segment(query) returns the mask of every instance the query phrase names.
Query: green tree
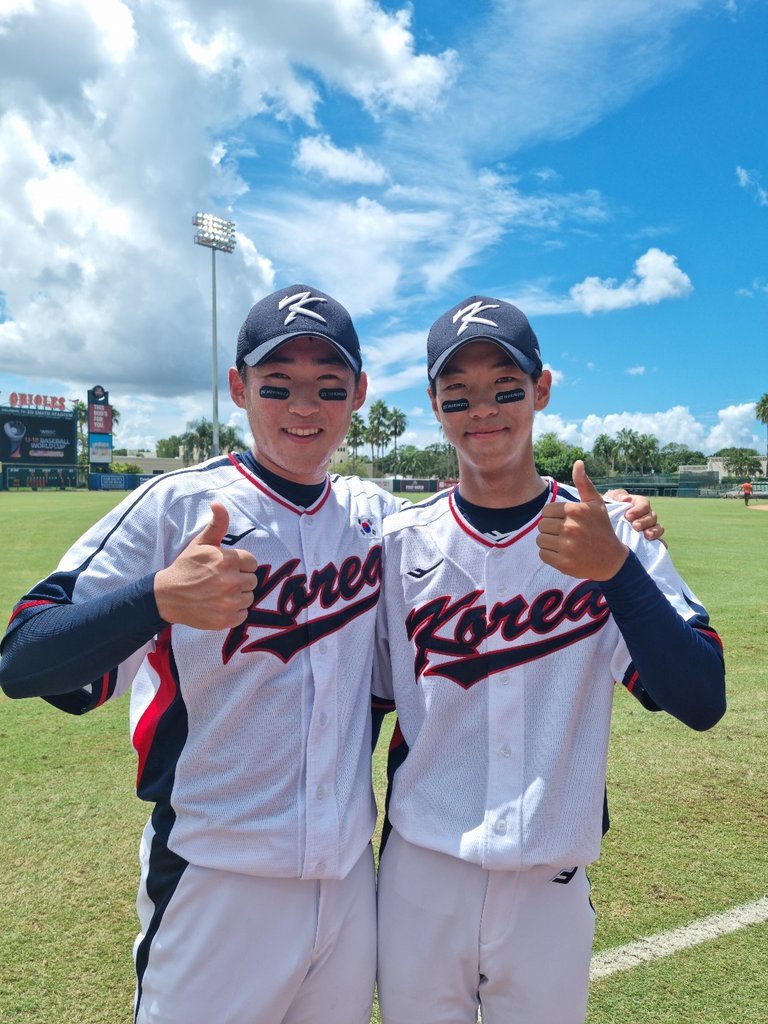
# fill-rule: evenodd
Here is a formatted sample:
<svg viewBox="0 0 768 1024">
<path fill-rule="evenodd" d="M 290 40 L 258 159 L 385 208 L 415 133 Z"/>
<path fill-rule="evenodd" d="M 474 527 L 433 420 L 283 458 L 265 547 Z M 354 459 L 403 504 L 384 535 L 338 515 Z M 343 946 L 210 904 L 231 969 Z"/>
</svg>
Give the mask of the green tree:
<svg viewBox="0 0 768 1024">
<path fill-rule="evenodd" d="M 595 439 L 592 451 L 593 459 L 595 464 L 594 468 L 596 475 L 612 475 L 615 471 L 615 461 L 617 453 L 617 445 L 616 440 L 605 433 L 601 433 Z M 597 471 L 599 467 L 600 472 Z"/>
<path fill-rule="evenodd" d="M 546 432 L 534 444 L 534 458 L 537 472 L 543 475 L 552 477 L 559 480 L 570 480 L 574 461 L 585 458 L 585 453 L 581 448 L 569 445 L 561 440 L 555 432 Z"/>
<path fill-rule="evenodd" d="M 238 428 L 228 425 L 220 425 L 219 432 L 219 443 L 220 453 L 225 454 L 233 451 L 246 449 L 247 445 Z"/>
<path fill-rule="evenodd" d="M 352 464 L 355 468 L 358 458 L 358 449 L 365 443 L 366 437 L 366 427 L 365 422 L 359 412 L 353 412 L 351 419 L 350 426 L 347 433 L 347 439 L 348 445 L 352 452 Z"/>
<path fill-rule="evenodd" d="M 679 471 L 681 465 L 699 465 L 706 464 L 707 458 L 702 452 L 690 449 L 685 445 L 674 442 L 670 442 L 662 447 L 659 452 L 661 473 L 673 474 Z"/>
<path fill-rule="evenodd" d="M 624 428 L 617 433 L 615 441 L 617 459 L 622 463 L 624 472 L 628 472 L 635 460 L 637 439 L 639 438 L 639 434 L 635 431 L 628 428 Z"/>
<path fill-rule="evenodd" d="M 211 457 L 213 438 L 213 423 L 204 416 L 189 423 L 185 432 L 180 439 L 181 448 L 185 465 L 206 460 Z M 245 440 L 236 428 L 226 425 L 220 425 L 219 432 L 219 449 L 221 453 L 227 453 L 234 450 L 245 448 Z"/>
<path fill-rule="evenodd" d="M 396 473 L 398 463 L 397 440 L 405 431 L 407 424 L 407 419 L 405 414 L 399 408 L 393 408 L 389 414 L 389 433 L 394 442 L 394 470 Z"/>
<path fill-rule="evenodd" d="M 414 445 L 405 445 L 398 451 L 398 463 L 397 474 L 407 476 L 420 477 L 425 475 L 425 464 L 426 460 L 424 452 Z"/>
<path fill-rule="evenodd" d="M 366 441 L 370 446 L 374 477 L 376 474 L 376 463 L 383 449 L 389 441 L 389 410 L 384 400 L 377 400 L 370 406 L 368 414 L 368 422 L 366 430 Z"/>
<path fill-rule="evenodd" d="M 431 443 L 424 450 L 423 471 L 422 475 L 426 477 L 434 477 L 442 479 L 450 478 L 452 479 L 458 477 L 458 467 L 455 449 L 447 441 Z"/>
<path fill-rule="evenodd" d="M 760 458 L 756 450 L 747 448 L 732 447 L 720 449 L 714 456 L 723 458 L 726 471 L 729 476 L 740 478 L 750 478 L 761 474 L 761 467 Z"/>
<path fill-rule="evenodd" d="M 756 418 L 766 426 L 766 456 L 768 459 L 768 393 L 766 393 L 757 401 L 755 412 Z M 768 474 L 768 465 L 766 468 Z"/>
<path fill-rule="evenodd" d="M 156 447 L 156 455 L 160 458 L 175 458 L 179 457 L 182 444 L 181 436 L 176 435 L 171 435 L 171 437 L 158 440 Z"/>
<path fill-rule="evenodd" d="M 639 434 L 635 442 L 634 449 L 634 467 L 640 474 L 658 470 L 660 466 L 659 447 L 658 439 L 654 436 L 649 434 Z"/>
</svg>

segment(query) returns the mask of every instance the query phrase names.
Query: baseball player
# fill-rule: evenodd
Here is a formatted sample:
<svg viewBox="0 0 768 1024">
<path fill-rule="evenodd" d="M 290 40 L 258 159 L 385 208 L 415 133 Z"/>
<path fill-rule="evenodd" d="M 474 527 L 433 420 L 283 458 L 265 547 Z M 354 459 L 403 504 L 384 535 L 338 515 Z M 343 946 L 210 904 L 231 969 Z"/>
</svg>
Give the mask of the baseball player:
<svg viewBox="0 0 768 1024">
<path fill-rule="evenodd" d="M 371 733 L 369 703 L 375 609 L 380 589 L 382 520 L 403 504 L 367 481 L 327 476 L 328 463 L 367 391 L 358 338 L 347 311 L 331 297 L 302 284 L 270 294 L 251 309 L 239 335 L 235 367 L 229 371 L 230 397 L 247 412 L 254 449 L 155 478 L 131 494 L 74 545 L 51 576 L 37 584 L 16 606 L 3 643 L 0 682 L 9 697 L 42 696 L 52 705 L 75 714 L 85 713 L 131 688 L 131 734 L 138 757 L 138 796 L 155 804 L 141 843 L 140 932 L 135 945 L 137 1021 L 141 1024 L 368 1024 L 375 973 L 375 893 L 370 842 L 375 815 L 370 776 Z M 662 533 L 645 498 L 629 514 L 633 530 Z"/>
<path fill-rule="evenodd" d="M 368 481 L 327 476 L 328 464 L 367 392 L 357 335 L 346 309 L 326 294 L 299 284 L 268 296 L 252 307 L 238 338 L 236 364 L 229 374 L 231 399 L 248 413 L 254 449 L 158 477 L 132 493 L 73 546 L 53 574 L 35 586 L 16 607 L 4 641 L 1 682 L 9 696 L 40 695 L 61 709 L 80 715 L 131 689 L 131 735 L 138 757 L 138 796 L 155 804 L 141 843 L 140 932 L 134 949 L 137 977 L 136 1020 L 144 1024 L 339 1024 L 369 1024 L 375 973 L 375 887 L 371 837 L 376 816 L 370 777 L 371 739 L 369 703 L 374 617 L 380 588 L 382 519 L 402 503 Z"/>
<path fill-rule="evenodd" d="M 379 998 L 383 1024 L 474 1024 L 480 1006 L 483 1024 L 579 1024 L 585 1017 L 594 918 L 585 867 L 597 857 L 604 828 L 605 769 L 614 681 L 620 681 L 649 710 L 664 709 L 695 729 L 708 729 L 725 713 L 724 670 L 720 643 L 703 606 L 677 573 L 664 546 L 628 528 L 619 503 L 606 505 L 577 461 L 572 488 L 537 475 L 531 438 L 534 414 L 548 404 L 552 376 L 542 365 L 538 342 L 524 314 L 504 301 L 474 295 L 438 319 L 428 336 L 429 391 L 435 416 L 459 455 L 459 485 L 389 517 L 384 526 L 384 582 L 379 614 L 373 700 L 395 699 L 398 721 L 390 752 L 387 836 L 379 871 Z"/>
</svg>

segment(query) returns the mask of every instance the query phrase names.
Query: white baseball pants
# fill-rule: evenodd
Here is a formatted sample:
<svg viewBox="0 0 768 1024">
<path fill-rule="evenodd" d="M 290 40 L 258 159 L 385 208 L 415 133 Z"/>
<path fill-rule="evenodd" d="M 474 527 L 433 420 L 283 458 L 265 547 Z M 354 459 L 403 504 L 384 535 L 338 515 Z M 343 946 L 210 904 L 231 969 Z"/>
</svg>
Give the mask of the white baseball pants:
<svg viewBox="0 0 768 1024">
<path fill-rule="evenodd" d="M 143 883 L 137 903 L 141 925 L 134 952 L 143 947 L 145 959 L 141 972 L 137 1024 L 369 1024 L 373 997 L 376 957 L 376 915 L 373 853 L 369 846 L 346 879 L 320 881 L 249 876 L 186 865 L 159 919 Z"/>
<path fill-rule="evenodd" d="M 378 994 L 383 1024 L 475 1024 L 480 1007 L 483 1024 L 582 1024 L 586 1014 L 590 961 L 595 919 L 589 896 L 589 882 L 584 868 L 563 871 L 547 866 L 521 871 L 487 871 L 474 864 L 410 844 L 392 830 L 382 856 L 378 886 L 379 925 Z"/>
</svg>

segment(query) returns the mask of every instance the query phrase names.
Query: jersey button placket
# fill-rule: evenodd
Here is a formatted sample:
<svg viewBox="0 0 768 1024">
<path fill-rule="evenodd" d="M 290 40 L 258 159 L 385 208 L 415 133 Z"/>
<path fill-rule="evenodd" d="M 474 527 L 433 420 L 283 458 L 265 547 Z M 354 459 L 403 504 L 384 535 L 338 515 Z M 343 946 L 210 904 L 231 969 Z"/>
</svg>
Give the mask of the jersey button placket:
<svg viewBox="0 0 768 1024">
<path fill-rule="evenodd" d="M 339 757 L 337 732 L 328 726 L 337 717 L 337 678 L 336 665 L 337 651 L 334 633 L 310 643 L 308 650 L 311 673 L 311 709 L 308 733 L 305 788 L 306 798 L 306 844 L 304 866 L 305 874 L 318 876 L 337 869 L 339 824 L 334 791 L 335 768 Z M 318 567 L 316 549 L 320 538 L 314 518 L 305 514 L 301 520 L 302 545 L 308 581 Z M 309 606 L 308 622 L 322 617 L 322 608 L 318 601 Z"/>
<path fill-rule="evenodd" d="M 523 784 L 524 667 L 518 666 L 492 674 L 488 680 L 488 733 L 487 826 L 489 830 L 486 848 L 486 867 L 510 866 L 510 857 L 520 853 L 515 847 Z M 510 590 L 506 549 L 498 546 L 489 552 L 485 566 L 486 610 L 492 631 L 485 641 L 486 654 L 501 654 L 511 645 L 504 639 L 501 629 L 492 629 L 490 619 L 492 610 L 509 600 Z"/>
</svg>

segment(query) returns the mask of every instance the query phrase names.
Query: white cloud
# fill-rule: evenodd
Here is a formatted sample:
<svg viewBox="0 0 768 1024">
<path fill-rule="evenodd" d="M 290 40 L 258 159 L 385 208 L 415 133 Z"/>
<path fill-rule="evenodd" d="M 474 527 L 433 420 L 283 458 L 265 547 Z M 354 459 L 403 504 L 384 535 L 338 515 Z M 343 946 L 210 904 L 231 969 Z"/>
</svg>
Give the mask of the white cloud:
<svg viewBox="0 0 768 1024">
<path fill-rule="evenodd" d="M 426 362 L 426 330 L 422 331 L 393 332 L 383 337 L 377 337 L 362 345 L 365 365 L 369 380 L 369 401 L 396 395 L 410 388 L 422 389 L 425 394 L 427 385 Z"/>
<path fill-rule="evenodd" d="M 641 365 L 637 365 L 629 368 L 625 371 L 627 375 L 634 376 L 640 376 L 644 375 L 646 371 L 645 367 Z"/>
<path fill-rule="evenodd" d="M 577 5 L 568 0 L 494 0 L 486 17 L 480 12 L 461 52 L 462 70 L 443 118 L 436 122 L 434 135 L 442 137 L 451 148 L 464 135 L 468 144 L 501 154 L 538 140 L 570 138 L 655 81 L 675 57 L 670 42 L 674 29 L 700 6 L 698 0 L 637 0 L 631 4 L 597 0 L 582 0 Z M 489 45 L 489 40 L 503 40 L 503 45 Z"/>
<path fill-rule="evenodd" d="M 299 66 L 311 70 L 326 82 L 353 97 L 372 113 L 394 109 L 425 112 L 439 102 L 455 71 L 455 55 L 450 50 L 438 55 L 416 53 L 411 24 L 412 12 L 408 7 L 389 13 L 373 0 L 260 0 L 259 4 L 244 4 L 238 0 L 223 0 L 212 6 L 208 0 L 178 0 L 179 21 L 185 20 L 190 38 L 194 35 L 203 53 L 213 37 L 230 35 L 238 41 L 227 69 L 241 73 L 247 94 L 272 93 L 288 114 L 298 116 L 313 124 L 320 94 L 298 70 Z M 221 37 L 216 52 L 229 49 L 226 40 Z"/>
<path fill-rule="evenodd" d="M 750 286 L 737 289 L 737 293 L 736 294 L 742 297 L 753 297 L 760 294 L 768 294 L 768 282 L 758 277 L 754 278 Z"/>
<path fill-rule="evenodd" d="M 361 148 L 356 146 L 354 150 L 345 150 L 335 146 L 328 137 L 324 135 L 301 139 L 293 164 L 303 171 L 315 171 L 332 180 L 348 183 L 373 184 L 383 184 L 387 178 L 387 173 L 384 167 L 364 154 Z"/>
<path fill-rule="evenodd" d="M 353 315 L 364 314 L 383 307 L 394 307 L 403 269 L 413 252 L 447 230 L 446 215 L 434 210 L 398 210 L 390 208 L 378 201 L 362 197 L 353 202 L 317 200 L 300 196 L 287 196 L 280 207 L 264 207 L 254 217 L 253 230 L 278 264 L 294 278 L 322 281 L 324 289 L 340 299 Z"/>
<path fill-rule="evenodd" d="M 657 437 L 661 445 L 674 441 L 685 444 L 694 449 L 700 449 L 704 441 L 705 429 L 695 418 L 686 406 L 675 406 L 670 409 L 653 413 L 612 413 L 602 416 L 591 414 L 584 418 L 581 424 L 582 436 L 586 447 L 591 448 L 595 438 L 602 432 L 614 437 L 621 429 L 631 429 L 641 433 L 647 433 Z"/>
<path fill-rule="evenodd" d="M 753 192 L 755 199 L 760 206 L 768 206 L 768 190 L 761 184 L 759 172 L 744 169 L 738 165 L 736 169 L 737 179 L 740 187 L 749 189 Z"/>
<path fill-rule="evenodd" d="M 762 453 L 761 440 L 754 432 L 755 416 L 755 402 L 737 404 L 718 411 L 718 423 L 709 431 L 706 441 L 706 449 L 708 453 L 719 450 L 724 447 L 753 447 Z"/>
<path fill-rule="evenodd" d="M 613 279 L 601 279 L 592 275 L 570 289 L 570 294 L 579 309 L 589 315 L 597 312 L 631 308 L 637 305 L 655 304 L 663 300 L 687 297 L 693 289 L 689 277 L 678 267 L 676 258 L 653 246 L 634 263 L 634 275 L 620 285 Z"/>
<path fill-rule="evenodd" d="M 281 280 L 312 280 L 347 302 L 372 353 L 368 368 L 380 395 L 423 384 L 424 331 L 407 337 L 402 325 L 420 325 L 425 303 L 514 232 L 552 248 L 570 242 L 573 231 L 601 229 L 612 217 L 611 203 L 596 190 L 567 191 L 549 166 L 529 175 L 509 166 L 517 146 L 536 137 L 567 138 L 652 82 L 670 60 L 669 35 L 699 0 L 640 0 L 631 6 L 600 1 L 495 0 L 474 10 L 460 54 L 417 46 L 415 29 L 420 7 L 363 0 L 221 0 L 155 0 L 4 0 L 0 14 L 0 320 L 3 370 L 55 378 L 76 390 L 102 379 L 124 411 L 126 432 L 139 439 L 179 431 L 164 424 L 170 398 L 180 396 L 178 416 L 193 418 L 209 408 L 211 258 L 192 242 L 191 214 L 206 208 L 238 222 L 236 253 L 216 257 L 221 367 L 227 366 L 244 311 Z M 529 314 L 595 311 L 680 297 L 691 284 L 670 255 L 649 249 L 624 285 L 589 277 L 573 294 L 553 295 L 551 282 L 536 282 L 528 301 L 512 296 Z M 395 349 L 379 326 L 370 328 L 368 313 L 391 314 Z M 326 179 L 337 183 L 333 203 L 321 192 Z M 360 186 L 385 187 L 373 200 Z M 488 38 L 506 41 L 489 53 Z"/>
<path fill-rule="evenodd" d="M 591 450 L 598 435 L 604 433 L 613 437 L 622 429 L 629 429 L 656 437 L 661 447 L 673 441 L 708 454 L 725 447 L 759 447 L 759 439 L 754 432 L 754 403 L 745 403 L 718 411 L 718 424 L 710 429 L 694 417 L 689 408 L 680 406 L 652 413 L 612 413 L 605 415 L 588 414 L 583 420 L 565 420 L 558 414 L 537 413 L 534 429 L 534 437 L 553 430 L 563 441 Z"/>
<path fill-rule="evenodd" d="M 582 446 L 582 435 L 577 423 L 564 421 L 559 414 L 543 412 L 538 412 L 535 417 L 533 435 L 535 441 L 544 434 L 552 432 L 567 444 L 578 446 Z"/>
</svg>

